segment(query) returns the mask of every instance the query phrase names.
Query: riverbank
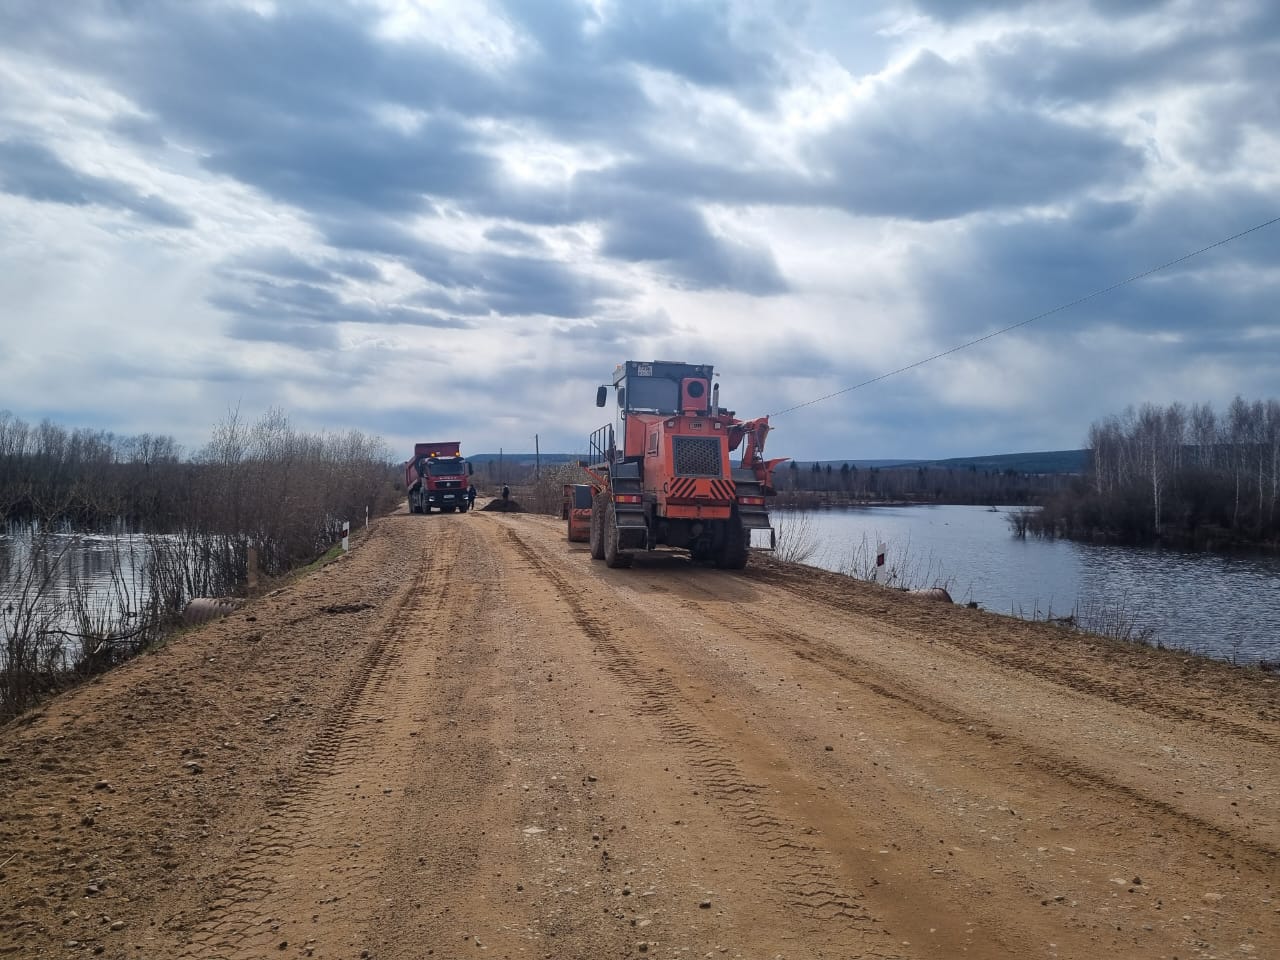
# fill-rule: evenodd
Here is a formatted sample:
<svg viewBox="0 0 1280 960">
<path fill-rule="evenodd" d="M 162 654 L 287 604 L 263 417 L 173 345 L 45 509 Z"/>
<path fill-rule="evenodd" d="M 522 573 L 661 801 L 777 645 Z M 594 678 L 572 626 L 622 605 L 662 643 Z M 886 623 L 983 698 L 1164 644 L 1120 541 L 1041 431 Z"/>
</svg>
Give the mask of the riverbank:
<svg viewBox="0 0 1280 960">
<path fill-rule="evenodd" d="M 978 507 L 917 505 L 910 507 L 773 513 L 781 544 L 794 532 L 809 540 L 810 555 L 801 559 L 817 567 L 869 579 L 874 571 L 879 582 L 909 587 L 945 586 L 958 602 L 977 602 L 985 609 L 1035 620 L 1071 618 L 1083 627 L 1244 664 L 1280 660 L 1280 555 L 1212 554 L 1014 536 L 1007 519 L 1009 511 Z M 874 567 L 880 543 L 886 547 L 884 568 Z"/>
</svg>

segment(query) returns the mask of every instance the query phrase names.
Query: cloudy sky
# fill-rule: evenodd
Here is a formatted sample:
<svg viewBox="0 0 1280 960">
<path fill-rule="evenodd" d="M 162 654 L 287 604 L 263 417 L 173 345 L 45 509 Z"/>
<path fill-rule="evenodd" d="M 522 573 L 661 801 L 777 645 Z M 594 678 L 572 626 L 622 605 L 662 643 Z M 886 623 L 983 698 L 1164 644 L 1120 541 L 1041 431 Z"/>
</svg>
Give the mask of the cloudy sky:
<svg viewBox="0 0 1280 960">
<path fill-rule="evenodd" d="M 714 363 L 725 403 L 744 417 L 780 412 L 1043 312 L 1280 215 L 1280 5 L 1271 0 L 256 0 L 5 0 L 0 5 L 0 409 L 75 426 L 168 433 L 193 450 L 230 408 L 253 417 L 276 406 L 305 429 L 366 429 L 401 449 L 416 439 L 460 438 L 473 453 L 499 449 L 577 452 L 604 418 L 593 391 L 624 358 Z M 769 453 L 799 457 L 937 457 L 1080 447 L 1092 420 L 1141 402 L 1226 401 L 1280 394 L 1280 224 L 1139 282 L 910 372 L 776 417 Z"/>
</svg>

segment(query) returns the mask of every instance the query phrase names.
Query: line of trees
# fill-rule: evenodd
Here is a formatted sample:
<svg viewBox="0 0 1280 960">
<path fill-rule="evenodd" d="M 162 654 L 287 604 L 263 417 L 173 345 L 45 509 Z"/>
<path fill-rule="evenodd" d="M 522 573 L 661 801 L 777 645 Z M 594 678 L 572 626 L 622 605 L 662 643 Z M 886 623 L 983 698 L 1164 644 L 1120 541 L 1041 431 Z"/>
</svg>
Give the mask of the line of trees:
<svg viewBox="0 0 1280 960">
<path fill-rule="evenodd" d="M 82 526 L 93 526 L 119 519 L 134 523 L 147 519 L 166 524 L 175 516 L 181 449 L 172 437 L 147 434 L 121 437 L 109 432 L 82 428 L 67 429 L 46 419 L 34 426 L 6 411 L 0 411 L 0 517 L 8 521 L 49 520 L 65 521 Z"/>
<path fill-rule="evenodd" d="M 1038 502 L 1051 492 L 1064 488 L 1070 477 L 1062 474 L 1032 474 L 1009 470 L 993 470 L 974 467 L 901 466 L 897 467 L 859 467 L 846 463 L 836 466 L 816 462 L 804 467 L 794 461 L 774 472 L 781 504 L 807 504 L 813 501 L 850 501 L 857 502 L 902 501 L 921 503 L 1004 505 Z"/>
<path fill-rule="evenodd" d="M 277 576 L 327 550 L 340 534 L 341 520 L 358 521 L 367 509 L 378 514 L 399 504 L 398 474 L 381 439 L 357 432 L 314 434 L 293 429 L 284 413 L 272 410 L 252 424 L 233 413 L 216 426 L 210 442 L 187 460 L 171 437 L 119 437 L 99 431 L 63 428 L 48 421 L 33 426 L 7 413 L 0 413 L 0 514 L 18 529 L 0 558 L 0 722 L 72 682 L 111 667 L 162 636 L 193 596 L 220 596 L 241 590 L 249 578 L 252 556 L 260 573 Z M 145 549 L 121 539 L 105 587 L 87 582 L 72 562 L 72 541 L 59 534 L 121 523 L 146 530 Z M 109 602 L 97 602 L 104 588 Z"/>
<path fill-rule="evenodd" d="M 1247 401 L 1237 396 L 1224 412 L 1215 411 L 1209 404 L 1160 406 L 1148 404 L 1094 424 L 1089 433 L 1090 467 L 1085 481 L 1050 499 L 1031 525 L 1034 533 L 1082 538 L 1103 537 L 1138 542 L 1280 544 L 1280 402 L 1275 399 Z"/>
<path fill-rule="evenodd" d="M 395 504 L 397 472 L 384 441 L 357 431 L 315 434 L 295 429 L 284 413 L 273 409 L 251 424 L 234 411 L 215 427 L 210 442 L 187 459 L 172 437 L 147 434 L 121 437 L 105 431 L 65 428 L 46 420 L 33 426 L 9 413 L 0 411 L 0 517 L 10 522 L 62 523 L 81 530 L 121 523 L 150 532 L 178 532 L 230 538 L 242 559 L 248 544 L 257 548 L 264 573 L 278 573 L 326 548 L 338 521 L 362 518 L 366 508 L 378 513 Z"/>
</svg>

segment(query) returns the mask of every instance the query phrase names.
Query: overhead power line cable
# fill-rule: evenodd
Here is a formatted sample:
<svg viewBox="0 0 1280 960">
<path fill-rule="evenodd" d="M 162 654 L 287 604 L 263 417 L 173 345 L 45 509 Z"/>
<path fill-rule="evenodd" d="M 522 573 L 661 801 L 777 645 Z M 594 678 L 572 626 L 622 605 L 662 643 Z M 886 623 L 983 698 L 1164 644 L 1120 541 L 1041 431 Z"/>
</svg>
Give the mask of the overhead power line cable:
<svg viewBox="0 0 1280 960">
<path fill-rule="evenodd" d="M 1264 229 L 1280 222 L 1279 216 L 1253 226 L 1196 250 L 1156 266 L 1083 296 L 1018 322 L 856 384 L 790 407 L 769 415 L 774 418 L 862 388 L 924 365 L 1074 307 L 1179 264 L 1248 235 Z"/>
</svg>

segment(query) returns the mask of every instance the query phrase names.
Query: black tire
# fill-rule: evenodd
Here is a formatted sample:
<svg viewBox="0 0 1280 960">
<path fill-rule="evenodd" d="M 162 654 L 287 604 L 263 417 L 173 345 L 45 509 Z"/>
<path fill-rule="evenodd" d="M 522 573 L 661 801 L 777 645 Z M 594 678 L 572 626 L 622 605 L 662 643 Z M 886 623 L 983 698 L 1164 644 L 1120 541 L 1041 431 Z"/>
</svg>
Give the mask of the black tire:
<svg viewBox="0 0 1280 960">
<path fill-rule="evenodd" d="M 717 568 L 726 569 L 741 570 L 747 565 L 748 553 L 747 535 L 736 512 L 726 523 L 723 541 L 716 551 L 714 561 Z"/>
<path fill-rule="evenodd" d="M 594 499 L 590 527 L 590 554 L 593 560 L 604 560 L 604 554 L 602 524 L 604 505 L 606 498 L 601 494 L 597 494 Z"/>
<path fill-rule="evenodd" d="M 616 519 L 616 511 L 613 501 L 609 500 L 605 507 L 604 516 L 602 520 L 602 533 L 604 558 L 606 565 L 611 568 L 622 568 L 631 566 L 632 556 L 622 553 L 619 548 L 619 541 L 620 537 Z"/>
<path fill-rule="evenodd" d="M 457 506 L 458 512 L 465 514 L 468 509 L 468 505 L 464 503 Z"/>
</svg>

